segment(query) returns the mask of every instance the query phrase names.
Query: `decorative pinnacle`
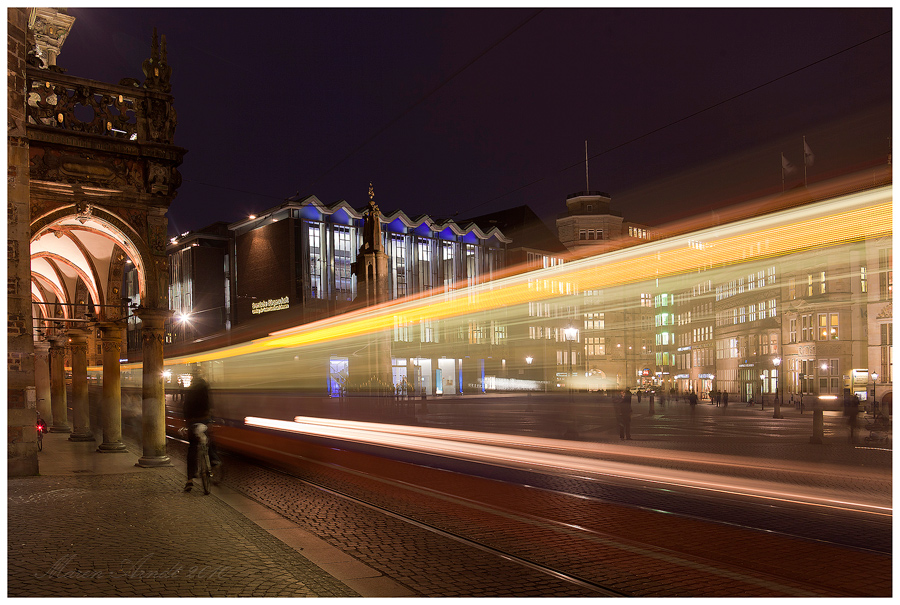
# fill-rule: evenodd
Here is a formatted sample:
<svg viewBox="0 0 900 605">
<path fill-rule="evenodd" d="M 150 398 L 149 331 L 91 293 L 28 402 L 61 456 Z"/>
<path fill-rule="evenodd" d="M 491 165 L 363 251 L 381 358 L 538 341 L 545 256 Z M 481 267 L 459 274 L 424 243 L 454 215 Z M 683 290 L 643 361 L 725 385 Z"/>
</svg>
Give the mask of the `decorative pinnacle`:
<svg viewBox="0 0 900 605">
<path fill-rule="evenodd" d="M 370 182 L 369 185 L 369 192 L 368 192 L 370 199 L 370 201 L 374 202 L 374 190 L 372 182 Z"/>
</svg>

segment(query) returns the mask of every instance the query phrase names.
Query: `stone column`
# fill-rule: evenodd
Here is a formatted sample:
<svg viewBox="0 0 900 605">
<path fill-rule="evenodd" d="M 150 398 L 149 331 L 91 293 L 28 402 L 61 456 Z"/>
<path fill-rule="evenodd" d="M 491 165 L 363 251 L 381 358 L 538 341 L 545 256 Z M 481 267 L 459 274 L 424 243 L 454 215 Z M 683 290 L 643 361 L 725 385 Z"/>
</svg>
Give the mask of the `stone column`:
<svg viewBox="0 0 900 605">
<path fill-rule="evenodd" d="M 143 362 L 142 385 L 142 455 L 136 466 L 147 467 L 172 466 L 166 452 L 164 383 L 163 381 L 164 361 L 163 350 L 165 320 L 172 315 L 172 311 L 161 309 L 152 309 L 140 308 L 135 313 L 142 323 L 142 344 Z"/>
<path fill-rule="evenodd" d="M 49 428 L 50 432 L 71 433 L 72 429 L 68 422 L 66 387 L 65 376 L 65 339 L 52 339 L 49 350 L 50 364 L 51 400 L 53 423 Z"/>
<path fill-rule="evenodd" d="M 52 426 L 53 422 L 53 416 L 51 404 L 50 353 L 50 343 L 45 341 L 40 341 L 35 343 L 35 361 L 36 405 L 38 413 L 42 419 L 46 422 L 48 427 Z"/>
<path fill-rule="evenodd" d="M 94 441 L 94 436 L 90 427 L 89 402 L 87 379 L 87 348 L 86 333 L 82 330 L 69 330 L 69 346 L 71 353 L 72 366 L 73 410 L 73 431 L 69 438 L 70 441 Z"/>
<path fill-rule="evenodd" d="M 100 324 L 103 356 L 102 399 L 101 417 L 103 441 L 98 448 L 98 452 L 105 453 L 122 453 L 127 451 L 122 441 L 121 411 L 121 382 L 120 359 L 124 329 L 121 325 L 112 323 Z"/>
</svg>

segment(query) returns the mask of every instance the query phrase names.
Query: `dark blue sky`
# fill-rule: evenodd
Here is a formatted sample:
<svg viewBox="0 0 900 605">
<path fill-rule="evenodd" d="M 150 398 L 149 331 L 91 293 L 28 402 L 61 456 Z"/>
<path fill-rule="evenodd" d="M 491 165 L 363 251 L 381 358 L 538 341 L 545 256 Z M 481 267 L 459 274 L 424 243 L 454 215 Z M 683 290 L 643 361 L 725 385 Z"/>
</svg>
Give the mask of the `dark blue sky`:
<svg viewBox="0 0 900 605">
<path fill-rule="evenodd" d="M 713 206 L 781 190 L 781 151 L 802 171 L 802 135 L 817 156 L 809 175 L 811 181 L 886 159 L 891 131 L 892 36 L 891 9 L 273 9 L 68 9 L 76 21 L 57 62 L 72 75 L 116 83 L 127 76 L 142 79 L 141 64 L 149 56 L 153 27 L 166 36 L 178 122 L 175 143 L 189 150 L 180 169 L 185 180 L 169 212 L 170 232 L 187 231 L 220 220 L 231 222 L 278 204 L 295 193 L 314 194 L 327 204 L 343 198 L 358 208 L 366 203 L 371 180 L 381 209 L 459 219 L 527 203 L 549 223 L 565 208 L 565 195 L 585 189 L 584 141 L 589 140 L 590 187 L 611 193 L 614 208 L 630 220 L 652 224 Z"/>
</svg>

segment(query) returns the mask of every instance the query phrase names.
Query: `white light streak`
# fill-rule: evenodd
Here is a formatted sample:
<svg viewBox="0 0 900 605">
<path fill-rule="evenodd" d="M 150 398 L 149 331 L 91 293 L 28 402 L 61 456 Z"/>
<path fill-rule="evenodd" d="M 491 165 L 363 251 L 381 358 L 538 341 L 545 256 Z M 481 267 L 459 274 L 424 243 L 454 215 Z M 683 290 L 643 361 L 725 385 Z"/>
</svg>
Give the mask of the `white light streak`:
<svg viewBox="0 0 900 605">
<path fill-rule="evenodd" d="M 639 465 L 584 457 L 585 454 L 602 454 L 604 446 L 548 439 L 503 435 L 446 429 L 439 429 L 297 416 L 293 422 L 259 417 L 245 417 L 245 425 L 321 437 L 365 443 L 396 449 L 408 450 L 517 468 L 539 469 L 556 474 L 580 473 L 595 481 L 600 477 L 635 480 L 685 489 L 694 489 L 762 499 L 860 512 L 890 517 L 893 508 L 876 504 L 824 496 L 817 489 L 798 486 L 781 486 L 767 481 L 726 477 L 713 477 L 699 472 L 656 469 Z M 652 455 L 645 450 L 642 457 L 648 458 Z M 665 452 L 668 459 L 674 452 Z"/>
</svg>

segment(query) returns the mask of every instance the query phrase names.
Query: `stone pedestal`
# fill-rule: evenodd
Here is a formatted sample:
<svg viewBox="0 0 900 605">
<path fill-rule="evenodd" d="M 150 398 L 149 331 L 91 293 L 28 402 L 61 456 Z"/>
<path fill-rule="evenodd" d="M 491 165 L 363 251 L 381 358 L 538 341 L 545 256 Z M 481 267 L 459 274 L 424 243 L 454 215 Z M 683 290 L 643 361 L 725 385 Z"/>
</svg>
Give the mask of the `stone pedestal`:
<svg viewBox="0 0 900 605">
<path fill-rule="evenodd" d="M 170 310 L 141 308 L 135 313 L 141 320 L 143 328 L 142 333 L 143 368 L 142 379 L 142 448 L 143 454 L 136 465 L 144 467 L 172 466 L 166 451 L 164 381 L 163 383 L 164 360 L 163 349 L 165 320 L 173 314 Z"/>
</svg>

